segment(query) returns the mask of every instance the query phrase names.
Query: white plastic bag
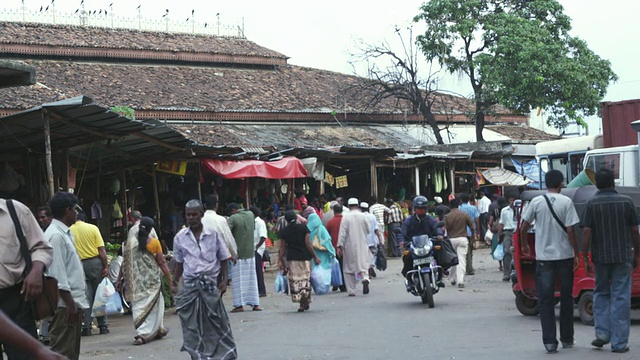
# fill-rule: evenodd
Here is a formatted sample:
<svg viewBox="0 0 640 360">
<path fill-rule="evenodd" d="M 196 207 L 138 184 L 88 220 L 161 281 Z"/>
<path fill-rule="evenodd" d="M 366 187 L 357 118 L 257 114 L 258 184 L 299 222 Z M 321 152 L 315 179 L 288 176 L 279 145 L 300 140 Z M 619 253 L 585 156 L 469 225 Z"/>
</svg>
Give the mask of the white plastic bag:
<svg viewBox="0 0 640 360">
<path fill-rule="evenodd" d="M 484 237 L 485 242 L 491 243 L 493 238 L 494 234 L 490 229 L 488 229 L 485 234 Z"/>
<path fill-rule="evenodd" d="M 322 265 L 318 265 L 313 268 L 311 275 L 311 279 L 310 277 L 312 287 L 316 295 L 323 295 L 328 293 L 330 289 L 331 285 L 331 269 L 325 269 Z"/>
<path fill-rule="evenodd" d="M 108 278 L 104 278 L 101 283 L 97 287 L 94 299 L 92 310 L 92 317 L 108 315 L 107 310 L 107 305 L 116 292 L 115 288 Z M 120 310 L 122 310 L 121 299 L 120 301 Z M 117 299 L 120 299 L 119 294 Z"/>
<path fill-rule="evenodd" d="M 501 243 L 499 244 L 498 244 L 492 255 L 494 259 L 495 260 L 499 261 L 503 260 L 505 254 L 504 253 L 504 248 L 502 243 Z"/>
</svg>

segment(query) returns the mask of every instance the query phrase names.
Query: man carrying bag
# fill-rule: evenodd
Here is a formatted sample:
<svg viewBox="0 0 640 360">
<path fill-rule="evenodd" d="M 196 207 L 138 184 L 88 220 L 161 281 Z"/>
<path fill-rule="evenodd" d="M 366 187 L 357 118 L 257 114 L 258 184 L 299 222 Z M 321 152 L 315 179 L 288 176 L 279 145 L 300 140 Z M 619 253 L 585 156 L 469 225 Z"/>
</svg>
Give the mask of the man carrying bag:
<svg viewBox="0 0 640 360">
<path fill-rule="evenodd" d="M 10 319 L 35 338 L 37 335 L 34 310 L 31 302 L 38 298 L 43 290 L 43 271 L 51 264 L 53 252 L 51 245 L 45 240 L 40 226 L 28 207 L 17 201 L 0 199 L 0 257 L 0 309 L 8 315 Z M 9 360 L 31 359 L 33 355 L 5 344 L 0 344 L 4 346 L 4 351 Z M 26 241 L 26 249 L 31 258 L 25 259 L 21 251 L 21 245 L 10 210 L 11 204 Z M 32 262 L 29 270 L 28 262 Z M 0 350 L 0 357 L 2 357 L 2 350 Z"/>
</svg>

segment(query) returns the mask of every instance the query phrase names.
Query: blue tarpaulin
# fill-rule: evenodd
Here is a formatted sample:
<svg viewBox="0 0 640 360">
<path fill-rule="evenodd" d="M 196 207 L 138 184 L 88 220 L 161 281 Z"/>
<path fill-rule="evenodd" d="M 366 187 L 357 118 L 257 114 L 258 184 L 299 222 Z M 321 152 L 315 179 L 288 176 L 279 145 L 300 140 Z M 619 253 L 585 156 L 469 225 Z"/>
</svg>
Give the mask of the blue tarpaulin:
<svg viewBox="0 0 640 360">
<path fill-rule="evenodd" d="M 512 156 L 511 160 L 515 168 L 519 174 L 524 175 L 528 179 L 534 182 L 527 184 L 528 187 L 537 189 L 541 188 L 540 177 L 541 173 L 540 170 L 540 166 L 536 159 L 526 162 L 520 162 L 516 160 Z M 541 175 L 544 176 L 544 173 Z"/>
</svg>

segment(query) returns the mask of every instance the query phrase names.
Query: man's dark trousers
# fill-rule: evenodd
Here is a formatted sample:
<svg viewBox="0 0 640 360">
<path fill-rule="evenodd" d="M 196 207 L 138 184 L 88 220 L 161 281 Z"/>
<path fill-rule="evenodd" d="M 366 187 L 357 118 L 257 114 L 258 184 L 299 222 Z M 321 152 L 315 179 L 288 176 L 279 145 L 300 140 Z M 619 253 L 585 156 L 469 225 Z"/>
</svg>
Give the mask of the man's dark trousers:
<svg viewBox="0 0 640 360">
<path fill-rule="evenodd" d="M 22 283 L 0 290 L 0 309 L 15 323 L 24 330 L 35 338 L 37 338 L 37 334 L 36 323 L 30 305 L 23 298 L 20 294 Z M 10 346 L 4 345 L 4 352 L 7 356 L 9 360 L 28 360 L 33 358 L 31 354 L 26 353 Z M 0 359 L 2 359 L 2 348 L 0 345 Z"/>
<path fill-rule="evenodd" d="M 266 294 L 266 288 L 264 279 L 263 262 L 262 256 L 256 251 L 255 254 L 255 264 L 256 272 L 258 287 L 258 291 L 260 296 L 265 296 Z"/>
<path fill-rule="evenodd" d="M 83 269 L 85 274 L 86 290 L 86 295 L 89 302 L 89 308 L 84 310 L 84 319 L 83 328 L 88 330 L 90 333 L 92 321 L 91 313 L 96 291 L 98 286 L 103 280 L 102 274 L 103 270 L 103 265 L 101 259 L 97 257 L 87 259 L 82 261 Z M 101 316 L 96 318 L 100 328 L 107 327 L 107 316 Z"/>
<path fill-rule="evenodd" d="M 538 260 L 536 263 L 536 284 L 538 295 L 538 305 L 542 331 L 543 343 L 546 345 L 558 345 L 556 333 L 555 298 L 554 298 L 556 279 L 560 282 L 560 340 L 565 343 L 573 343 L 574 338 L 573 315 L 574 309 L 573 294 L 572 296 L 574 274 L 573 270 L 574 258 L 551 261 L 542 261 Z"/>
</svg>

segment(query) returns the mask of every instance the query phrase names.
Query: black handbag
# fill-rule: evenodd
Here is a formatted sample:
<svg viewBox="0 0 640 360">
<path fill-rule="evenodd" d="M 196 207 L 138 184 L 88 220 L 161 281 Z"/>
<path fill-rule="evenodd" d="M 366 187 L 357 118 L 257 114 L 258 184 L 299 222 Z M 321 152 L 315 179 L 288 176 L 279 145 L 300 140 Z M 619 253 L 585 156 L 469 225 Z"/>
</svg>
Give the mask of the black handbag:
<svg viewBox="0 0 640 360">
<path fill-rule="evenodd" d="M 437 263 L 446 270 L 451 267 L 459 264 L 459 260 L 456 252 L 449 238 L 445 238 L 441 241 L 436 242 L 441 245 L 441 249 L 437 252 L 436 257 Z"/>
<path fill-rule="evenodd" d="M 384 248 L 382 245 L 378 245 L 378 250 L 376 254 L 375 264 L 377 269 L 381 271 L 385 271 L 387 268 L 387 260 L 384 254 Z"/>
</svg>

